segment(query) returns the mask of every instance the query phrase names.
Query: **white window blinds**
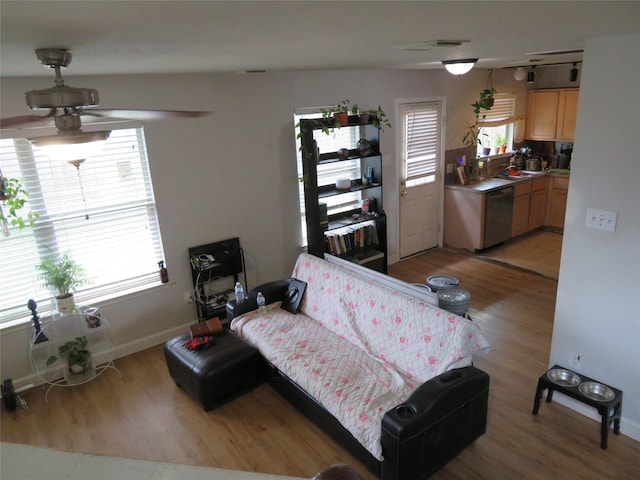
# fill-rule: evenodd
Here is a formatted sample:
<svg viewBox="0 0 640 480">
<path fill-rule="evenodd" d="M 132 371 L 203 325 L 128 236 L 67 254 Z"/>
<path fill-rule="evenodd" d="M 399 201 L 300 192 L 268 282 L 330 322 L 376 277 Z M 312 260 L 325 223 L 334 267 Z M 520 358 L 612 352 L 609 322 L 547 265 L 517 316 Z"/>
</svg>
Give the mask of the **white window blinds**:
<svg viewBox="0 0 640 480">
<path fill-rule="evenodd" d="M 494 98 L 494 104 L 489 111 L 483 111 L 483 117 L 480 122 L 480 127 L 496 127 L 506 125 L 515 121 L 516 96 L 513 94 L 497 94 Z"/>
<path fill-rule="evenodd" d="M 0 322 L 28 316 L 27 301 L 32 298 L 39 304 L 38 312 L 43 313 L 52 308 L 51 295 L 41 284 L 36 267 L 44 258 L 69 253 L 86 271 L 90 281 L 76 291 L 77 301 L 86 304 L 99 298 L 111 297 L 158 282 L 158 263 L 164 257 L 142 127 L 113 130 L 102 151 L 81 164 L 79 170 L 65 162 L 54 162 L 25 139 L 0 139 L 0 167 L 5 176 L 21 178 L 30 195 L 26 208 L 40 215 L 34 228 L 10 228 L 10 237 L 0 237 L 1 262 L 0 267 L 0 282 L 2 289 L 0 300 Z"/>
<path fill-rule="evenodd" d="M 437 171 L 438 154 L 440 150 L 441 128 L 441 105 L 438 101 L 413 104 L 404 104 L 400 106 L 400 113 L 403 120 L 403 145 L 405 161 L 405 170 L 404 175 L 408 185 L 422 178 L 433 176 Z"/>
</svg>

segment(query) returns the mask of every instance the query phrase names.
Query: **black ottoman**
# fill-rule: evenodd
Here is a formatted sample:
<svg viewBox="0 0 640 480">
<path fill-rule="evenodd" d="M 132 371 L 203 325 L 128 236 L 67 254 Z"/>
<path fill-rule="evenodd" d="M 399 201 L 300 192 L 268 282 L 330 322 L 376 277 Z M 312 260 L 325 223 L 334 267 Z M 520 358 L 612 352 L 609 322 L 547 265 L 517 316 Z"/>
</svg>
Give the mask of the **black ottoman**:
<svg viewBox="0 0 640 480">
<path fill-rule="evenodd" d="M 204 410 L 210 410 L 249 390 L 265 380 L 266 366 L 258 350 L 242 340 L 234 334 L 226 330 L 222 334 L 215 337 L 213 344 L 209 348 L 201 350 L 190 350 L 185 347 L 185 342 L 190 339 L 190 335 L 183 335 L 172 339 L 166 342 L 164 348 L 165 357 L 169 372 L 174 381 L 185 390 L 201 405 Z"/>
</svg>

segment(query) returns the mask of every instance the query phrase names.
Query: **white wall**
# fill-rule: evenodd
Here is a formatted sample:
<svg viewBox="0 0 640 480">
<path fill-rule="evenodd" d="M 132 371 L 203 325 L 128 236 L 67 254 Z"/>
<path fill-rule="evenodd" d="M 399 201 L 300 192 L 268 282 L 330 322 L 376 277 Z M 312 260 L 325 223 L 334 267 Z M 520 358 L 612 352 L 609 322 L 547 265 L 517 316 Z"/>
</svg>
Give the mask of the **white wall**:
<svg viewBox="0 0 640 480">
<path fill-rule="evenodd" d="M 569 367 L 569 352 L 581 353 L 580 372 L 624 391 L 622 431 L 640 441 L 640 164 L 638 153 L 640 99 L 638 80 L 640 76 L 640 34 L 588 41 L 585 49 L 574 151 L 565 224 L 550 363 Z M 594 208 L 618 213 L 617 230 L 612 233 L 585 228 L 586 208 Z M 594 415 L 595 411 L 558 394 L 557 399 L 586 414 Z"/>
<path fill-rule="evenodd" d="M 182 332 L 194 317 L 190 307 L 183 304 L 182 295 L 191 285 L 187 254 L 189 247 L 238 236 L 246 254 L 249 286 L 288 276 L 300 250 L 298 191 L 293 113 L 295 108 L 334 105 L 346 97 L 366 108 L 381 105 L 396 126 L 393 114 L 395 98 L 444 95 L 444 72 L 349 71 L 345 72 L 311 72 L 234 75 L 165 75 L 75 77 L 65 74 L 67 84 L 74 86 L 89 86 L 99 90 L 102 108 L 156 108 L 214 110 L 209 118 L 145 122 L 145 131 L 169 276 L 172 282 L 145 295 L 122 299 L 100 307 L 113 326 L 123 354 L 139 350 Z M 27 327 L 2 330 L 0 360 L 0 378 L 22 379 L 29 376 L 28 345 L 31 328 Z M 52 86 L 50 76 L 34 78 L 2 78 L 1 98 L 2 117 L 27 113 L 23 95 L 27 90 Z M 385 206 L 391 217 L 389 232 L 397 231 L 397 182 L 395 178 L 395 136 L 392 129 L 383 133 L 381 147 L 384 156 Z M 392 256 L 397 249 L 397 234 L 389 235 L 389 249 Z"/>
</svg>

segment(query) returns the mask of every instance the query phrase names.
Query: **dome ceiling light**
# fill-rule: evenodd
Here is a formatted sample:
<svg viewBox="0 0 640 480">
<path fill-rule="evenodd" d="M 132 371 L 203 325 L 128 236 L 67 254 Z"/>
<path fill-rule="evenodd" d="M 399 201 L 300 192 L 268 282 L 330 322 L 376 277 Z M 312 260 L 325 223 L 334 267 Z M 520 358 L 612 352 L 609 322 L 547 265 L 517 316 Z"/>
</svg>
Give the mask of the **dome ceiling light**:
<svg viewBox="0 0 640 480">
<path fill-rule="evenodd" d="M 456 75 L 461 75 L 465 74 L 471 70 L 479 59 L 462 59 L 460 60 L 452 60 L 442 61 L 443 65 L 449 73 Z"/>
</svg>

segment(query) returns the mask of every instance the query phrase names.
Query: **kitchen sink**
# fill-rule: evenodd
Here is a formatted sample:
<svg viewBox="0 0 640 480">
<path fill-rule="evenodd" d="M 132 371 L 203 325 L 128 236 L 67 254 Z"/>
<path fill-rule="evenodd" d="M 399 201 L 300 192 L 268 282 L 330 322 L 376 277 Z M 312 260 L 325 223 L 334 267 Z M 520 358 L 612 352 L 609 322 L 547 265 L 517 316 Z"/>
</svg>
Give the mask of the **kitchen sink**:
<svg viewBox="0 0 640 480">
<path fill-rule="evenodd" d="M 518 180 L 526 178 L 538 176 L 543 174 L 546 172 L 540 171 L 530 171 L 522 170 L 521 172 L 520 170 L 520 175 L 514 176 L 507 175 L 509 176 L 498 175 L 493 177 L 494 178 L 510 180 Z"/>
</svg>

